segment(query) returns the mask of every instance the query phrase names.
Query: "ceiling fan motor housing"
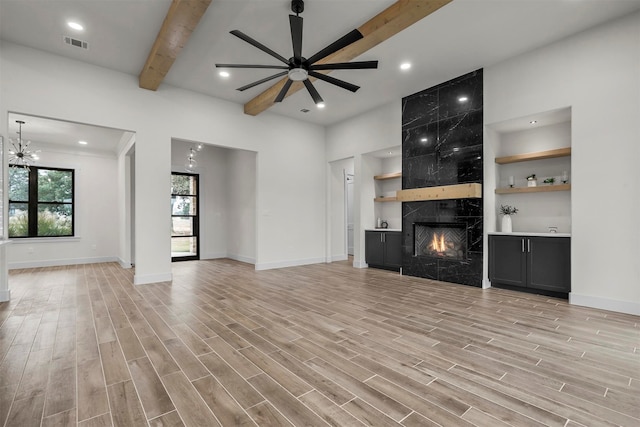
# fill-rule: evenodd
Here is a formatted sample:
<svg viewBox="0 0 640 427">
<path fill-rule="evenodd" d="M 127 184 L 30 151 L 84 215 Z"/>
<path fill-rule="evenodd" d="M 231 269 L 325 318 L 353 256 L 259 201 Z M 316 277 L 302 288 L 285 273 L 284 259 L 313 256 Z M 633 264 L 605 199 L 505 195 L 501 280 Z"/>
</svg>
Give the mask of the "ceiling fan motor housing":
<svg viewBox="0 0 640 427">
<path fill-rule="evenodd" d="M 304 10 L 304 1 L 302 0 L 292 0 L 291 3 L 291 9 L 293 13 L 299 14 L 303 12 Z"/>
</svg>

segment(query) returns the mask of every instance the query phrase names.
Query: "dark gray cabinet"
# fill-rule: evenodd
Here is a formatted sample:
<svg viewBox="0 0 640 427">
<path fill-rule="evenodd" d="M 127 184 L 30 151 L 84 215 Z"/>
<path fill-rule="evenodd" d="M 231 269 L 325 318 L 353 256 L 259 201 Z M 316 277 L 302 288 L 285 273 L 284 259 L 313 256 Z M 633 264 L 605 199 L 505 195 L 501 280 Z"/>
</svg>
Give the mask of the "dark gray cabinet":
<svg viewBox="0 0 640 427">
<path fill-rule="evenodd" d="M 402 262 L 402 256 L 401 247 L 402 239 L 401 232 L 395 231 L 365 231 L 365 260 L 370 267 L 387 269 L 397 271 L 401 268 Z"/>
<path fill-rule="evenodd" d="M 489 277 L 492 284 L 536 290 L 565 294 L 571 291 L 570 263 L 571 259 L 570 237 L 557 237 L 489 235 Z"/>
</svg>

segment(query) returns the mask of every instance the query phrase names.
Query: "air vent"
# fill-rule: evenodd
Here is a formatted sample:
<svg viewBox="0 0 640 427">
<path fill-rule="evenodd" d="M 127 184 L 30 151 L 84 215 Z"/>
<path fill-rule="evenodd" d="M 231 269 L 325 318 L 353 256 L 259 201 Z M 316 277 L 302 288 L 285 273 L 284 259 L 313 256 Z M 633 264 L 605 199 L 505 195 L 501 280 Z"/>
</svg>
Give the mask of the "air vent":
<svg viewBox="0 0 640 427">
<path fill-rule="evenodd" d="M 300 110 L 302 113 L 307 113 L 311 110 L 304 108 Z"/>
<path fill-rule="evenodd" d="M 67 36 L 63 36 L 63 39 L 64 43 L 70 46 L 76 47 L 84 49 L 88 49 L 88 42 L 73 38 L 74 37 Z"/>
</svg>

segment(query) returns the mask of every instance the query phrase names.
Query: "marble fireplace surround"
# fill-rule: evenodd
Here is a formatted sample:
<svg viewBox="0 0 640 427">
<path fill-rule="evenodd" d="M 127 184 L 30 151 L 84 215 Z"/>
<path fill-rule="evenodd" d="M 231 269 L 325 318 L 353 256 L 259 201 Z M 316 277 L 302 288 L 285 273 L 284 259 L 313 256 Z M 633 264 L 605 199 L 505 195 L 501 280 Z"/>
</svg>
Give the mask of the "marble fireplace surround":
<svg viewBox="0 0 640 427">
<path fill-rule="evenodd" d="M 461 284 L 482 287 L 483 247 L 483 207 L 482 192 L 483 170 L 483 132 L 482 69 L 473 72 L 407 97 L 403 99 L 402 190 L 398 191 L 398 200 L 402 202 L 403 257 L 402 274 Z M 459 259 L 415 253 L 414 226 L 420 223 L 459 224 L 466 232 L 466 254 Z"/>
</svg>

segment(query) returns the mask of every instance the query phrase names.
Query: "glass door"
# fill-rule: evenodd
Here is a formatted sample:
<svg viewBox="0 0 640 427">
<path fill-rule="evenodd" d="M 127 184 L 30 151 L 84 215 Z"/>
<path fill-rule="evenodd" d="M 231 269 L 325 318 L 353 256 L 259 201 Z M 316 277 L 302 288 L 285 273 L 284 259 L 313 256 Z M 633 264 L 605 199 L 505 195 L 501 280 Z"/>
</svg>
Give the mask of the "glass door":
<svg viewBox="0 0 640 427">
<path fill-rule="evenodd" d="M 199 231 L 198 174 L 193 174 L 173 172 L 171 180 L 171 243 L 172 261 L 199 260 Z"/>
</svg>

